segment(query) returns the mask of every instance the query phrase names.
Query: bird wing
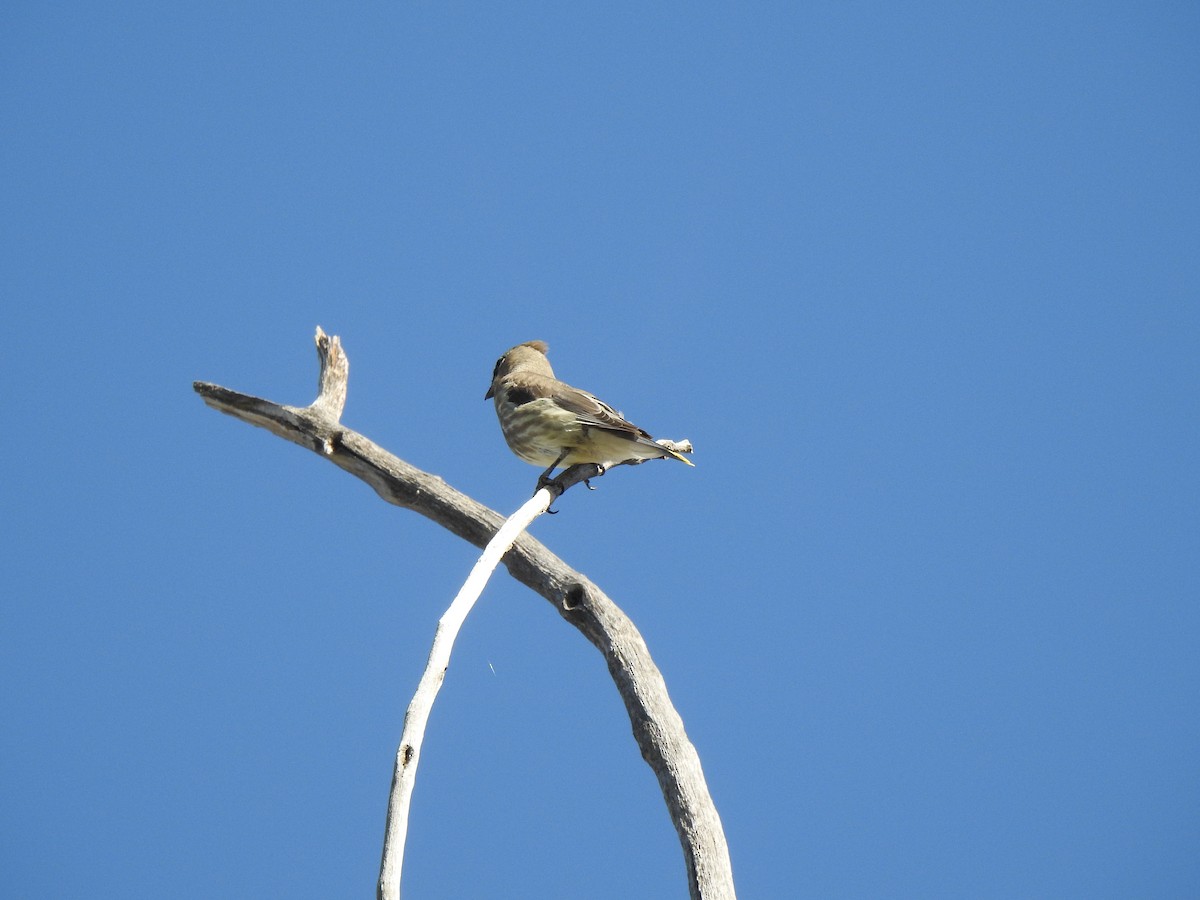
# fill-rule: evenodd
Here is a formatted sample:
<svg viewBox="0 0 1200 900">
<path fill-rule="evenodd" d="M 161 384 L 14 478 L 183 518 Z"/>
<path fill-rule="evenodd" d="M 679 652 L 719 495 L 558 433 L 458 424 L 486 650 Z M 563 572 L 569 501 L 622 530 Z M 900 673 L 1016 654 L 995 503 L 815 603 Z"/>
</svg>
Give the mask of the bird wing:
<svg viewBox="0 0 1200 900">
<path fill-rule="evenodd" d="M 572 387 L 556 380 L 550 391 L 551 398 L 557 406 L 573 414 L 581 425 L 602 430 L 617 437 L 627 439 L 632 443 L 651 447 L 690 466 L 695 465 L 679 452 L 659 444 L 649 433 L 626 420 L 620 413 L 588 392 Z"/>
<path fill-rule="evenodd" d="M 652 437 L 642 429 L 629 422 L 617 411 L 588 392 L 558 382 L 552 394 L 552 398 L 556 404 L 574 414 L 578 422 L 589 427 L 599 428 L 626 437 L 636 442 L 654 444 Z"/>
</svg>

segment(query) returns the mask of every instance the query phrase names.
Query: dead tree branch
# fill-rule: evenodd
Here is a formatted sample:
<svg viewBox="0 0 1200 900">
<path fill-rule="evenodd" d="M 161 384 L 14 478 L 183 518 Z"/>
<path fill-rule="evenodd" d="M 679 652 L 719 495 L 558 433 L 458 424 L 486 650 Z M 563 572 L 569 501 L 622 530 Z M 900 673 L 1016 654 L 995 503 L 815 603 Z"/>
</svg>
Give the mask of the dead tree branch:
<svg viewBox="0 0 1200 900">
<path fill-rule="evenodd" d="M 666 685 L 642 637 L 628 617 L 589 579 L 571 568 L 533 537 L 523 533 L 502 560 L 512 576 L 551 602 L 562 617 L 579 630 L 602 653 L 628 713 L 634 736 L 642 755 L 655 774 L 682 845 L 692 900 L 731 900 L 735 897 L 729 853 L 720 820 L 706 785 L 699 758 L 668 695 Z M 207 405 L 312 450 L 370 485 L 384 500 L 426 516 L 477 547 L 484 547 L 505 521 L 502 516 L 446 484 L 441 478 L 417 469 L 339 423 L 346 396 L 348 362 L 337 340 L 318 329 L 316 340 L 321 364 L 320 394 L 312 406 L 301 408 L 282 405 L 200 381 L 192 385 Z M 594 465 L 573 466 L 551 482 L 550 489 L 558 495 L 572 485 L 599 474 Z"/>
</svg>

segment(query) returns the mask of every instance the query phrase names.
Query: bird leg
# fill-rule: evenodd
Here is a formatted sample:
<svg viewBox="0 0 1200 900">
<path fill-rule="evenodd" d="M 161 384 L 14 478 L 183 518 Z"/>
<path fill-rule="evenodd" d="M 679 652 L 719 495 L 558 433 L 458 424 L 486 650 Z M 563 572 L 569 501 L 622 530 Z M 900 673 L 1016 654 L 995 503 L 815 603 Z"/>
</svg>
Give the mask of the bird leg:
<svg viewBox="0 0 1200 900">
<path fill-rule="evenodd" d="M 539 476 L 535 493 L 543 488 L 549 490 L 553 497 L 551 504 L 571 485 L 581 481 L 585 484 L 588 490 L 595 490 L 594 486 L 590 483 L 590 479 L 604 474 L 608 467 L 598 463 L 579 463 L 569 466 L 552 479 L 551 474 L 563 461 L 570 452 L 570 448 L 566 448 L 557 457 L 553 464 L 549 467 Z M 596 470 L 588 477 L 580 477 L 583 471 L 591 471 L 593 466 Z M 547 511 L 554 515 L 557 510 L 549 509 Z"/>
<path fill-rule="evenodd" d="M 550 476 L 554 469 L 559 465 L 569 452 L 569 448 L 564 448 L 555 461 L 539 476 L 535 492 L 544 488 L 549 488 L 553 480 Z M 552 490 L 552 497 L 551 504 L 562 492 L 561 486 L 556 493 Z M 552 514 L 557 514 L 556 510 L 550 509 L 548 504 L 547 513 Z"/>
<path fill-rule="evenodd" d="M 564 448 L 556 459 L 539 477 L 535 491 L 543 488 L 547 486 L 551 480 L 551 473 L 557 468 L 564 458 L 568 455 L 570 448 Z"/>
</svg>

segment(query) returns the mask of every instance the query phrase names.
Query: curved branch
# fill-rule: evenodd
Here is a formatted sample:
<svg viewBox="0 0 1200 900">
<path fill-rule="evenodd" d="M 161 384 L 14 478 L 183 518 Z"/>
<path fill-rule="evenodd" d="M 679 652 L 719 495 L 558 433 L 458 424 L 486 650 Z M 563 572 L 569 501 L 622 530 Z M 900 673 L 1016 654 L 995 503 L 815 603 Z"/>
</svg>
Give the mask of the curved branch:
<svg viewBox="0 0 1200 900">
<path fill-rule="evenodd" d="M 655 773 L 683 849 L 692 900 L 730 900 L 735 897 L 729 853 L 720 820 L 708 790 L 698 756 L 669 697 L 664 680 L 634 623 L 590 579 L 571 568 L 533 537 L 523 533 L 502 560 L 512 576 L 545 598 L 602 653 L 627 711 L 640 753 Z M 449 486 L 446 482 L 401 460 L 338 422 L 346 391 L 347 362 L 337 339 L 317 329 L 316 341 L 321 364 L 321 395 L 307 408 L 288 407 L 201 381 L 192 385 L 207 405 L 318 453 L 371 486 L 387 502 L 418 512 L 478 547 L 484 547 L 501 526 L 505 517 Z M 599 472 L 595 465 L 572 466 L 548 485 L 557 494 Z"/>
</svg>

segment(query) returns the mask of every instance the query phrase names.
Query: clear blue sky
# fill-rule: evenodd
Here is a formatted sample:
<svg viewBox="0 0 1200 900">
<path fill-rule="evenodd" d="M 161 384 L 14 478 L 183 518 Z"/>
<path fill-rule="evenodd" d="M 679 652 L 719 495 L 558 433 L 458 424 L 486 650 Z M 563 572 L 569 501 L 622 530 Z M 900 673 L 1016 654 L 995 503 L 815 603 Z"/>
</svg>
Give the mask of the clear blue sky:
<svg viewBox="0 0 1200 900">
<path fill-rule="evenodd" d="M 373 891 L 392 754 L 436 622 L 477 552 L 306 452 L 205 408 L 190 387 L 199 378 L 296 405 L 315 395 L 314 327 L 342 336 L 352 367 L 345 423 L 498 510 L 513 511 L 531 492 L 537 471 L 508 454 L 484 394 L 495 358 L 514 342 L 544 338 L 561 378 L 597 393 L 656 435 L 694 441 L 697 469 L 662 462 L 612 472 L 533 527 L 537 537 L 604 587 L 641 628 L 699 751 L 726 829 L 742 897 L 1200 897 L 1200 12 L 1194 3 L 432 4 L 22 3 L 0 12 L 0 289 L 5 309 L 0 754 L 0 892 L 9 897 L 352 897 Z M 427 736 L 406 861 L 406 897 L 657 898 L 687 896 L 678 842 L 599 655 L 543 601 L 501 574 L 466 624 Z"/>
</svg>

